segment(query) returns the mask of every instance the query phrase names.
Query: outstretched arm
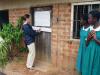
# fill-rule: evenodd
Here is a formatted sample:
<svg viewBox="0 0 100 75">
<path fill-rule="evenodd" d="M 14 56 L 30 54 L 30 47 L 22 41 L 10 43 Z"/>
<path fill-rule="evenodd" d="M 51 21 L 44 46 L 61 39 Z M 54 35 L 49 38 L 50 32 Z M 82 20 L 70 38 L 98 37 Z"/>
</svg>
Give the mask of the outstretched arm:
<svg viewBox="0 0 100 75">
<path fill-rule="evenodd" d="M 38 35 L 40 33 L 35 31 L 36 30 L 33 30 L 31 26 L 30 26 L 27 25 L 23 27 L 25 33 L 33 37 Z"/>
</svg>

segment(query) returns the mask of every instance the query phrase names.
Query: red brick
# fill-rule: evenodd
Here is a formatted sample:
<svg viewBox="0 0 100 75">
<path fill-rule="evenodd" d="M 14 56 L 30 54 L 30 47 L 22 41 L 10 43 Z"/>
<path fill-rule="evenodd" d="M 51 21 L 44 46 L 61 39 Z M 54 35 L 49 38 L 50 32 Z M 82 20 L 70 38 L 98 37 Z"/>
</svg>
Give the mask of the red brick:
<svg viewBox="0 0 100 75">
<path fill-rule="evenodd" d="M 19 8 L 15 9 L 10 9 L 9 12 L 9 18 L 10 22 L 15 24 L 17 20 L 19 17 L 24 15 L 25 14 L 29 14 L 29 8 Z"/>
</svg>

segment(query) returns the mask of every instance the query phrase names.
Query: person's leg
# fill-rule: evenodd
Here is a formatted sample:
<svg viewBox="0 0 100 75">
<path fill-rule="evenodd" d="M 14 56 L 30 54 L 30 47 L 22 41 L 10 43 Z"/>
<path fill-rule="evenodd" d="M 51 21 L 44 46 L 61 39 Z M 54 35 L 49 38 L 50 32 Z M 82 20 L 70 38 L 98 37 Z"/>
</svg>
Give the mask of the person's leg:
<svg viewBox="0 0 100 75">
<path fill-rule="evenodd" d="M 35 43 L 31 43 L 33 44 L 27 45 L 29 50 L 29 51 L 27 59 L 27 63 L 26 64 L 27 68 L 32 68 L 34 62 L 35 56 Z"/>
</svg>

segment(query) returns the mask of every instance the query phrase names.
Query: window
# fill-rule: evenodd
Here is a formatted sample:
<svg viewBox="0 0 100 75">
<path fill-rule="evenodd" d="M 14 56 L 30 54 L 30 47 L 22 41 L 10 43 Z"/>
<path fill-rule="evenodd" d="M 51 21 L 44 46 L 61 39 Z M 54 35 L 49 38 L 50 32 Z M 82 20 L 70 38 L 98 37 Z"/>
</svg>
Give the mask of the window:
<svg viewBox="0 0 100 75">
<path fill-rule="evenodd" d="M 88 14 L 90 11 L 95 9 L 96 10 L 100 10 L 100 3 L 96 4 L 92 4 L 92 3 L 87 4 L 83 3 L 85 4 L 73 4 L 73 34 L 72 34 L 74 39 L 79 39 L 80 37 L 80 27 L 81 29 L 80 20 L 80 16 L 83 14 Z"/>
<path fill-rule="evenodd" d="M 41 27 L 50 27 L 51 25 L 51 16 L 52 10 L 51 12 L 51 7 L 38 7 L 36 8 L 32 8 L 32 21 L 34 26 Z"/>
</svg>

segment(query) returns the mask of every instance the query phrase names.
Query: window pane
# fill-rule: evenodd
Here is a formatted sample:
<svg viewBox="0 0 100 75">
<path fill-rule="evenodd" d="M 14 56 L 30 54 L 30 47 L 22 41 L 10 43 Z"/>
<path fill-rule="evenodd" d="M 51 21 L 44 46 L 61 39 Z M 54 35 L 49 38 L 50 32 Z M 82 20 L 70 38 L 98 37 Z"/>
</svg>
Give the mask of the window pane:
<svg viewBox="0 0 100 75">
<path fill-rule="evenodd" d="M 88 12 L 88 5 L 75 5 L 74 10 L 74 16 L 73 29 L 73 38 L 78 39 L 79 39 L 80 35 L 80 30 L 81 26 L 80 23 L 80 19 L 81 15 L 86 14 L 88 14 L 89 10 Z"/>
<path fill-rule="evenodd" d="M 81 24 L 80 26 L 80 21 L 78 21 L 77 24 L 77 39 L 81 38 L 80 37 L 80 30 Z"/>
<path fill-rule="evenodd" d="M 99 4 L 93 4 L 92 7 L 92 9 L 97 10 L 99 9 Z"/>
<path fill-rule="evenodd" d="M 74 21 L 73 25 L 74 23 L 73 28 L 73 38 L 77 37 L 76 36 L 76 32 L 77 34 L 76 29 L 76 21 Z"/>
<path fill-rule="evenodd" d="M 83 13 L 83 5 L 79 5 L 78 7 L 77 18 L 78 16 L 77 20 L 80 20 L 80 17 Z"/>
<path fill-rule="evenodd" d="M 50 18 L 51 12 L 52 11 L 35 11 L 34 16 L 34 26 L 39 26 L 50 27 L 50 22 L 51 16 Z"/>
<path fill-rule="evenodd" d="M 52 17 L 52 7 L 50 6 L 51 7 L 47 6 L 49 7 L 37 7 L 31 8 L 32 20 L 32 25 L 34 26 L 38 26 L 42 27 L 40 26 L 46 27 L 50 27 L 51 25 L 51 23 L 52 19 L 51 21 Z"/>
<path fill-rule="evenodd" d="M 77 18 L 77 11 L 78 7 L 76 6 L 74 6 L 74 20 L 78 19 Z"/>
<path fill-rule="evenodd" d="M 83 14 L 88 14 L 88 6 L 90 5 L 84 5 L 83 12 Z"/>
</svg>

